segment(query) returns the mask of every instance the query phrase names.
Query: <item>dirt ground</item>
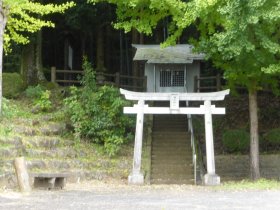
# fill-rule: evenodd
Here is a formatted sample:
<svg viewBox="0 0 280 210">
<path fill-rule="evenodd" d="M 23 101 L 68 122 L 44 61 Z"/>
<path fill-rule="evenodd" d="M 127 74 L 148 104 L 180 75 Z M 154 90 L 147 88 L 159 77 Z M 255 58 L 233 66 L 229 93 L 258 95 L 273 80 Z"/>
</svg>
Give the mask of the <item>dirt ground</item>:
<svg viewBox="0 0 280 210">
<path fill-rule="evenodd" d="M 207 187 L 187 185 L 161 185 L 129 186 L 124 183 L 112 181 L 103 182 L 97 181 L 85 182 L 77 184 L 67 184 L 64 190 L 54 190 L 50 191 L 40 190 L 34 190 L 28 194 L 24 194 L 14 191 L 2 189 L 0 192 L 0 209 L 19 210 L 23 209 L 46 210 L 89 209 L 107 210 L 108 209 L 147 209 L 162 210 L 185 209 L 247 209 L 263 209 L 279 209 L 280 203 L 280 190 L 240 190 L 236 191 L 232 190 L 222 190 L 218 188 Z"/>
</svg>

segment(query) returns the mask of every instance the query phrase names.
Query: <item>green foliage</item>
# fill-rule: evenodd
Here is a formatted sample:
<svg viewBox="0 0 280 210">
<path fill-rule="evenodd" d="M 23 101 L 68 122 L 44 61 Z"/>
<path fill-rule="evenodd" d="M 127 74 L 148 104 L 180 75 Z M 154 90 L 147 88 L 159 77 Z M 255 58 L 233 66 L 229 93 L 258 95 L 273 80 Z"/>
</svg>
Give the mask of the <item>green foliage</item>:
<svg viewBox="0 0 280 210">
<path fill-rule="evenodd" d="M 277 129 L 273 129 L 264 134 L 263 139 L 264 137 L 264 141 L 272 146 L 274 146 L 279 147 L 280 145 L 280 128 L 275 128 Z"/>
<path fill-rule="evenodd" d="M 226 71 L 224 75 L 229 81 L 230 86 L 241 85 L 247 87 L 248 90 L 255 91 L 263 88 L 269 86 L 276 92 L 279 85 L 277 77 L 274 77 L 277 72 L 279 74 L 280 65 L 279 61 L 280 49 L 279 39 L 280 35 L 278 30 L 280 23 L 280 5 L 278 0 L 252 0 L 244 1 L 240 0 L 234 1 L 220 0 L 214 5 L 208 8 L 203 15 L 200 15 L 200 20 L 198 28 L 201 32 L 200 40 L 196 44 L 199 50 L 205 52 L 208 58 L 212 59 L 215 65 Z"/>
<path fill-rule="evenodd" d="M 235 129 L 233 130 L 228 130 L 223 133 L 222 139 L 223 145 L 224 145 L 226 150 L 230 152 L 241 152 L 245 151 L 249 148 L 250 140 L 250 134 L 246 131 L 242 129 Z"/>
<path fill-rule="evenodd" d="M 74 2 L 68 2 L 60 5 L 54 4 L 43 4 L 29 0 L 3 0 L 0 5 L 2 13 L 7 21 L 7 25 L 4 37 L 5 43 L 5 47 L 6 51 L 8 50 L 12 41 L 22 44 L 27 44 L 29 41 L 29 33 L 33 33 L 39 31 L 43 27 L 54 27 L 53 23 L 42 18 L 44 16 L 54 13 L 63 13 L 67 9 L 74 6 Z"/>
<path fill-rule="evenodd" d="M 18 73 L 3 73 L 3 96 L 7 98 L 15 98 L 23 91 L 24 87 L 24 83 L 21 77 Z"/>
<path fill-rule="evenodd" d="M 219 188 L 225 190 L 270 190 L 275 189 L 275 190 L 280 188 L 280 182 L 276 180 L 267 179 L 261 178 L 262 179 L 252 181 L 248 180 L 237 181 L 223 182 L 224 183 L 220 186 L 214 188 Z"/>
<path fill-rule="evenodd" d="M 51 92 L 48 90 L 44 90 L 46 91 L 41 92 L 40 96 L 35 101 L 35 106 L 39 107 L 42 111 L 47 111 L 51 109 L 52 105 L 51 100 L 50 102 L 50 98 Z"/>
<path fill-rule="evenodd" d="M 129 129 L 131 125 L 131 119 L 124 115 L 122 111 L 123 106 L 127 103 L 124 99 L 120 97 L 119 90 L 113 87 L 105 86 L 97 87 L 95 81 L 95 74 L 89 62 L 85 61 L 83 66 L 85 73 L 81 82 L 83 87 L 79 89 L 76 87 L 71 87 L 71 96 L 65 99 L 65 103 L 67 112 L 74 127 L 75 134 L 77 138 L 85 137 L 94 143 L 103 144 L 104 148 L 108 155 L 113 156 L 118 152 L 122 144 L 126 142 L 129 138 Z"/>
<path fill-rule="evenodd" d="M 8 99 L 4 98 L 1 100 L 3 100 L 2 103 L 2 116 L 7 118 L 11 118 L 15 115 L 16 111 L 16 107 L 12 105 Z"/>
<path fill-rule="evenodd" d="M 2 109 L 2 116 L 1 121 L 3 118 L 10 119 L 15 117 L 19 118 L 24 117 L 29 117 L 29 113 L 25 112 L 21 107 L 15 104 L 15 101 L 12 101 L 5 98 L 3 98 Z"/>
<path fill-rule="evenodd" d="M 242 85 L 249 89 L 258 90 L 268 83 L 275 92 L 278 83 L 274 76 L 280 73 L 280 65 L 279 61 L 280 51 L 279 37 L 280 13 L 280 5 L 279 0 L 237 0 L 233 1 L 227 0 L 193 0 L 189 1 L 177 0 L 149 0 L 145 1 L 125 0 L 88 0 L 93 3 L 102 2 L 107 2 L 116 5 L 117 20 L 115 24 L 115 28 L 122 29 L 126 32 L 130 31 L 134 28 L 143 33 L 151 35 L 159 22 L 167 18 L 169 23 L 169 35 L 163 46 L 172 44 L 176 44 L 176 40 L 180 37 L 185 29 L 193 24 L 197 26 L 200 36 L 198 40 L 191 40 L 196 46 L 196 51 L 205 52 L 207 57 L 212 59 L 215 65 L 225 71 L 225 76 L 230 82 L 230 86 Z"/>
<path fill-rule="evenodd" d="M 29 86 L 26 90 L 25 92 L 27 97 L 33 99 L 34 106 L 38 107 L 41 111 L 47 111 L 51 109 L 52 107 L 52 103 L 50 99 L 51 93 L 50 91 L 45 89 L 43 86 L 39 85 L 35 86 Z"/>
<path fill-rule="evenodd" d="M 45 91 L 45 88 L 43 86 L 39 85 L 35 86 L 29 86 L 25 91 L 26 96 L 29 98 L 34 99 L 39 98 L 43 91 Z"/>
</svg>

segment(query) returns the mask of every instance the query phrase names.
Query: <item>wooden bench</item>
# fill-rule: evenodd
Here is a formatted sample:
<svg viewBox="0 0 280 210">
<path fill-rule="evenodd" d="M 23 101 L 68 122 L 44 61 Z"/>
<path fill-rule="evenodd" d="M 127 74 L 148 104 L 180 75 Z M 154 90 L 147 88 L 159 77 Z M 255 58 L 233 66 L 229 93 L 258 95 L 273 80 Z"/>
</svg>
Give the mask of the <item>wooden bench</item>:
<svg viewBox="0 0 280 210">
<path fill-rule="evenodd" d="M 46 190 L 57 189 L 62 189 L 65 187 L 66 183 L 66 178 L 69 177 L 69 174 L 65 173 L 35 173 L 30 176 L 34 178 L 34 182 L 33 187 L 35 188 L 48 189 Z"/>
</svg>

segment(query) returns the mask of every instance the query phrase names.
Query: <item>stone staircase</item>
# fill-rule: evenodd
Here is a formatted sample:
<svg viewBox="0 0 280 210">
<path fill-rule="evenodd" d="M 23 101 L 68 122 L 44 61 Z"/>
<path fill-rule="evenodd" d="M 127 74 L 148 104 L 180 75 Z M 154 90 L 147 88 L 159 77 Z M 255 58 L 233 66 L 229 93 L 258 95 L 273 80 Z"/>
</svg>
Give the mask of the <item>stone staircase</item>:
<svg viewBox="0 0 280 210">
<path fill-rule="evenodd" d="M 192 155 L 191 144 L 189 135 L 187 131 L 187 121 L 186 116 L 176 115 L 154 115 L 153 125 L 152 140 L 151 165 L 151 184 L 193 184 L 194 180 L 192 160 Z"/>
<path fill-rule="evenodd" d="M 24 156 L 27 164 L 28 172 L 31 173 L 68 173 L 69 177 L 68 181 L 77 181 L 81 179 L 103 179 L 107 177 L 114 177 L 127 178 L 127 172 L 131 166 L 131 161 L 128 161 L 126 157 L 127 154 L 119 155 L 117 159 L 113 159 L 101 153 L 96 149 L 88 144 L 84 143 L 75 143 L 75 141 L 70 135 L 69 137 L 65 136 L 67 129 L 65 123 L 58 122 L 50 116 L 36 116 L 38 117 L 27 119 L 18 119 L 16 123 L 4 123 L 0 124 L 2 132 L 6 130 L 5 134 L 0 136 L 0 187 L 3 186 L 14 188 L 17 184 L 13 162 L 17 156 Z"/>
</svg>

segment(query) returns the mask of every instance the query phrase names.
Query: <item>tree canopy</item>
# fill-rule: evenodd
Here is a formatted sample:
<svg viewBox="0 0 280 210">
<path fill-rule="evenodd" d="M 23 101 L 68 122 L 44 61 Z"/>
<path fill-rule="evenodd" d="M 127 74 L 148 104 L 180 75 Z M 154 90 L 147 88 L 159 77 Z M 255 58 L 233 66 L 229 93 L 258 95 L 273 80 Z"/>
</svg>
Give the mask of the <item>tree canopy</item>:
<svg viewBox="0 0 280 210">
<path fill-rule="evenodd" d="M 29 33 L 33 33 L 39 31 L 43 27 L 50 27 L 54 26 L 52 22 L 42 19 L 42 17 L 52 13 L 63 12 L 70 7 L 74 6 L 74 2 L 70 2 L 63 4 L 59 5 L 53 4 L 44 4 L 46 5 L 29 0 L 0 0 L 0 114 L 2 110 L 2 75 L 3 53 L 3 49 L 5 45 L 6 52 L 8 52 L 11 41 L 18 43 L 24 44 L 28 43 L 29 39 Z"/>
<path fill-rule="evenodd" d="M 200 17 L 200 22 L 197 26 L 201 32 L 201 36 L 197 44 L 199 47 L 198 49 L 204 51 L 215 63 L 218 66 L 225 70 L 225 77 L 231 82 L 240 85 L 245 86 L 249 89 L 253 88 L 258 89 L 265 87 L 269 84 L 275 91 L 278 86 L 278 82 L 277 78 L 273 77 L 272 73 L 280 72 L 280 33 L 279 29 L 280 25 L 280 2 L 276 0 L 237 0 L 233 1 L 222 1 L 218 4 L 214 5 L 212 9 L 207 11 L 204 15 Z"/>
<path fill-rule="evenodd" d="M 126 32 L 134 28 L 143 33 L 147 34 L 151 34 L 158 22 L 167 17 L 169 21 L 169 36 L 163 45 L 175 44 L 178 38 L 182 35 L 183 31 L 192 24 L 196 26 L 200 34 L 199 38 L 195 40 L 190 40 L 196 46 L 196 50 L 203 52 L 212 60 L 214 64 L 224 70 L 224 75 L 230 84 L 245 86 L 249 93 L 250 121 L 251 142 L 250 146 L 251 168 L 251 177 L 257 180 L 260 176 L 259 168 L 258 129 L 257 91 L 268 86 L 274 90 L 278 90 L 279 85 L 278 78 L 273 76 L 280 73 L 280 6 L 280 0 L 191 0 L 187 1 L 181 0 L 88 0 L 93 3 L 106 1 L 116 5 L 118 18 L 115 27 L 124 29 Z"/>
<path fill-rule="evenodd" d="M 4 34 L 5 47 L 6 51 L 9 48 L 11 41 L 21 44 L 25 44 L 29 42 L 29 37 L 30 33 L 38 32 L 42 27 L 54 27 L 54 24 L 52 22 L 42 18 L 44 16 L 54 13 L 61 13 L 70 7 L 74 6 L 74 2 L 69 2 L 62 4 L 58 5 L 54 4 L 41 4 L 41 3 L 28 0 L 2 0 L 1 10 L 1 14 L 7 18 L 7 25 Z"/>
</svg>

